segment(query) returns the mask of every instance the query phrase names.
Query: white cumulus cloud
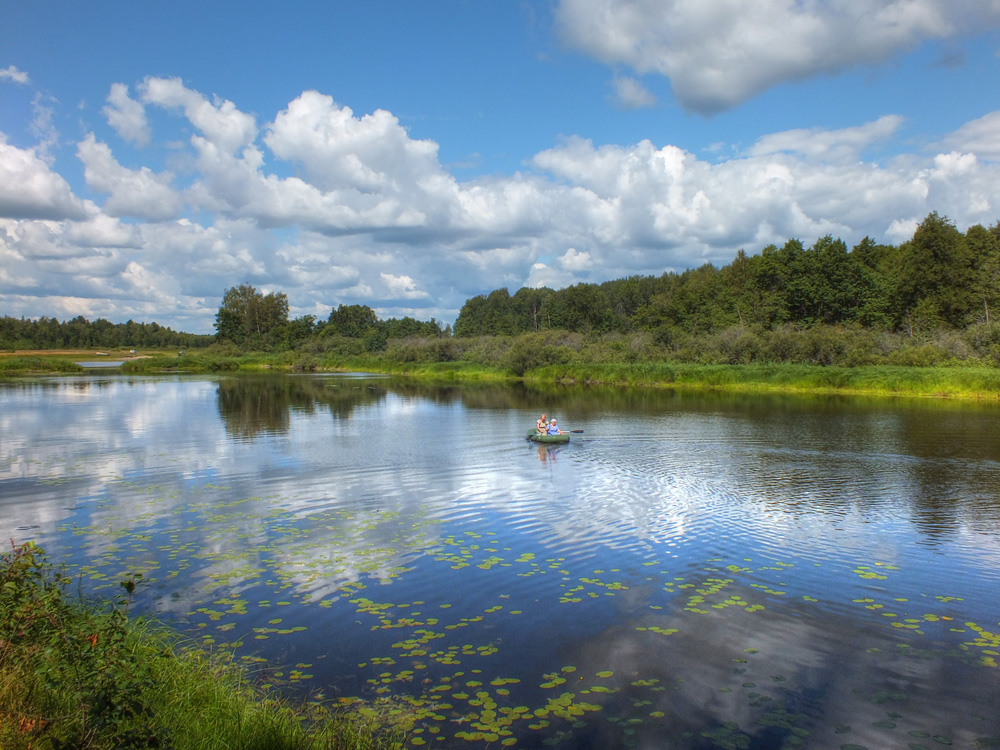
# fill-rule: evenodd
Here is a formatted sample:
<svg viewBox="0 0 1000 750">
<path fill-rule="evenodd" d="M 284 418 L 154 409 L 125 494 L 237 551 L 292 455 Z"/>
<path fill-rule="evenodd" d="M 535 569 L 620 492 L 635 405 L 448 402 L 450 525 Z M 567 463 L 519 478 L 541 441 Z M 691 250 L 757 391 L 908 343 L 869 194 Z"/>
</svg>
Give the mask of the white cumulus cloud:
<svg viewBox="0 0 1000 750">
<path fill-rule="evenodd" d="M 130 170 L 122 166 L 116 161 L 107 144 L 97 142 L 93 134 L 89 134 L 78 145 L 77 155 L 85 168 L 85 178 L 89 187 L 108 195 L 103 208 L 108 215 L 116 217 L 131 216 L 157 221 L 176 217 L 182 206 L 180 195 L 170 187 L 171 175 L 155 175 L 150 169 L 143 167 L 138 170 Z"/>
<path fill-rule="evenodd" d="M 443 173 L 437 158 L 438 146 L 435 142 L 412 140 L 393 114 L 382 109 L 356 118 L 350 108 L 337 106 L 332 97 L 307 90 L 278 115 L 265 136 L 265 143 L 277 157 L 300 164 L 309 182 L 324 190 L 350 188 L 363 192 L 389 193 L 417 186 L 429 176 Z"/>
<path fill-rule="evenodd" d="M 380 277 L 392 296 L 401 299 L 421 299 L 428 296 L 426 292 L 418 289 L 414 280 L 408 276 L 404 275 L 397 275 L 381 272 Z"/>
<path fill-rule="evenodd" d="M 12 65 L 4 69 L 0 69 L 0 80 L 8 80 L 20 84 L 27 84 L 29 80 L 29 75 L 25 72 Z"/>
<path fill-rule="evenodd" d="M 216 98 L 212 103 L 200 93 L 186 87 L 179 78 L 159 78 L 151 77 L 145 79 L 140 87 L 143 101 L 169 109 L 179 109 L 213 146 L 227 153 L 231 153 L 252 143 L 258 133 L 254 117 L 238 110 L 233 102 Z"/>
<path fill-rule="evenodd" d="M 107 98 L 108 104 L 101 109 L 108 122 L 124 140 L 142 146 L 148 144 L 151 136 L 144 105 L 140 102 L 129 97 L 128 86 L 121 83 L 114 83 Z"/>
<path fill-rule="evenodd" d="M 927 40 L 974 33 L 1000 25 L 1000 5 L 994 0 L 811 0 L 805 3 L 800 0 L 559 0 L 555 16 L 565 42 L 608 65 L 625 65 L 642 74 L 657 73 L 669 78 L 677 100 L 689 110 L 708 114 L 728 109 L 778 84 L 864 65 L 878 64 Z"/>
<path fill-rule="evenodd" d="M 990 112 L 923 146 L 877 161 L 868 155 L 875 147 L 900 141 L 903 119 L 893 114 L 839 129 L 811 128 L 769 133 L 743 149 L 724 145 L 706 158 L 666 141 L 604 145 L 573 135 L 527 159 L 524 172 L 460 181 L 440 163 L 436 142 L 412 138 L 393 113 L 358 114 L 324 94 L 308 90 L 261 124 L 228 100 L 207 97 L 174 79 L 149 78 L 137 88 L 144 108 L 160 108 L 193 135 L 168 149 L 179 178 L 148 166 L 126 167 L 91 133 L 76 145 L 88 188 L 107 197 L 101 206 L 76 198 L 65 179 L 35 151 L 0 142 L 0 302 L 7 314 L 50 315 L 80 299 L 77 313 L 154 320 L 184 330 L 209 332 L 224 289 L 244 281 L 288 294 L 292 315 L 313 314 L 340 304 L 372 304 L 382 317 L 405 315 L 451 321 L 467 298 L 503 286 L 560 286 L 730 262 L 740 248 L 750 253 L 795 236 L 808 244 L 829 233 L 852 245 L 866 235 L 888 242 L 902 242 L 929 212 L 938 211 L 963 228 L 1000 219 L 999 114 Z M 130 158 L 154 158 L 159 144 L 152 142 Z"/>
<path fill-rule="evenodd" d="M 903 122 L 903 118 L 896 115 L 886 115 L 873 122 L 854 127 L 836 130 L 819 128 L 791 130 L 764 136 L 753 145 L 750 152 L 755 156 L 764 156 L 783 152 L 796 153 L 816 158 L 832 159 L 836 158 L 856 159 L 862 150 L 879 141 L 886 141 L 896 133 Z"/>
<path fill-rule="evenodd" d="M 624 109 L 636 109 L 654 107 L 657 101 L 656 97 L 637 80 L 628 76 L 616 76 L 613 82 L 615 104 Z"/>
<path fill-rule="evenodd" d="M 7 143 L 6 137 L 0 132 L 0 217 L 18 218 L 69 219 L 85 219 L 89 211 L 83 202 L 76 197 L 63 177 L 52 171 L 44 159 L 40 158 L 34 149 L 20 149 Z"/>
<path fill-rule="evenodd" d="M 965 124 L 953 133 L 946 137 L 941 145 L 944 148 L 951 148 L 974 153 L 980 158 L 995 161 L 1000 161 L 1000 111 L 995 111 Z"/>
<path fill-rule="evenodd" d="M 103 214 L 98 214 L 83 222 L 67 222 L 64 237 L 69 244 L 81 247 L 124 248 L 136 249 L 141 247 L 141 233 L 136 226 L 123 223 L 119 219 Z"/>
<path fill-rule="evenodd" d="M 587 270 L 593 267 L 593 261 L 588 252 L 582 252 L 578 251 L 574 248 L 569 248 L 559 259 L 559 263 L 562 268 L 568 271 L 582 271 Z"/>
</svg>

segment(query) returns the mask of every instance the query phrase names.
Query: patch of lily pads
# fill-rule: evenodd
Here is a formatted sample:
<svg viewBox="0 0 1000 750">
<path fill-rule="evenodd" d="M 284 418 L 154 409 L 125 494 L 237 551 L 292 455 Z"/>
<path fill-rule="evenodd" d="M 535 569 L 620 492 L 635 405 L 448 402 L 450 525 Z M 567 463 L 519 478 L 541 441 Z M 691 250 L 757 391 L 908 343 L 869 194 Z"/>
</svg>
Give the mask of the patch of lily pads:
<svg viewBox="0 0 1000 750">
<path fill-rule="evenodd" d="M 681 571 L 652 558 L 624 567 L 599 568 L 543 548 L 514 550 L 495 530 L 447 530 L 439 521 L 387 511 L 370 517 L 358 511 L 325 508 L 304 518 L 285 508 L 283 497 L 240 499 L 223 505 L 203 500 L 182 506 L 173 523 L 165 523 L 153 512 L 66 529 L 93 551 L 75 570 L 97 591 L 114 586 L 123 576 L 139 574 L 152 585 L 190 591 L 191 605 L 182 615 L 208 646 L 238 650 L 250 641 L 301 637 L 309 628 L 296 623 L 297 613 L 309 608 L 349 610 L 373 633 L 392 635 L 384 651 L 374 651 L 358 665 L 369 700 L 396 701 L 388 714 L 415 746 L 456 743 L 514 746 L 526 735 L 540 732 L 548 742 L 572 746 L 572 738 L 601 724 L 625 748 L 666 720 L 656 696 L 669 688 L 658 674 L 615 675 L 613 664 L 586 672 L 574 665 L 558 664 L 534 674 L 509 674 L 504 655 L 517 646 L 504 636 L 511 618 L 552 608 L 576 607 L 584 619 L 618 597 L 629 597 L 631 628 L 644 648 L 655 649 L 681 635 L 697 633 L 703 617 L 749 617 L 774 607 L 837 605 L 850 607 L 858 619 L 879 624 L 904 647 L 916 644 L 937 658 L 957 658 L 977 668 L 997 668 L 1000 657 L 1000 623 L 977 623 L 961 615 L 962 599 L 944 594 L 899 598 L 888 591 L 900 568 L 887 561 L 864 561 L 844 570 L 843 597 L 794 589 L 796 561 L 710 559 Z M 813 729 L 809 715 L 785 705 L 796 689 L 783 674 L 771 676 L 772 694 L 740 676 L 744 666 L 735 666 L 732 682 L 718 691 L 745 696 L 746 705 L 758 711 L 752 727 L 733 720 L 706 727 L 689 738 L 739 750 L 751 747 L 757 732 L 772 732 L 786 748 L 805 746 Z M 441 576 L 480 576 L 501 591 L 530 589 L 533 599 L 509 598 L 473 609 L 456 601 L 396 600 L 387 594 L 417 566 L 439 567 Z M 287 683 L 311 683 L 311 662 L 299 662 L 293 667 L 274 667 L 272 676 Z M 197 546 L 190 540 L 206 530 L 214 545 Z M 909 737 L 942 744 L 945 734 L 915 735 Z M 888 731 L 897 725 L 888 718 L 873 728 Z M 684 691 L 681 682 L 668 689 Z"/>
</svg>

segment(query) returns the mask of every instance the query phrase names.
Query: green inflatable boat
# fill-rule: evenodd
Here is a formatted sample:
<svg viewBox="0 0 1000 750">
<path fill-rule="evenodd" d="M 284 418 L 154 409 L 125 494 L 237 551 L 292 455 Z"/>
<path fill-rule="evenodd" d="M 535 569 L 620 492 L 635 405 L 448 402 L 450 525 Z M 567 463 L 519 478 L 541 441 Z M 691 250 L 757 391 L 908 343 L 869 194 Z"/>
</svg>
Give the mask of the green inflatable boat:
<svg viewBox="0 0 1000 750">
<path fill-rule="evenodd" d="M 571 440 L 569 434 L 556 435 L 540 434 L 535 431 L 529 431 L 527 435 L 527 439 L 539 443 L 567 443 Z"/>
</svg>

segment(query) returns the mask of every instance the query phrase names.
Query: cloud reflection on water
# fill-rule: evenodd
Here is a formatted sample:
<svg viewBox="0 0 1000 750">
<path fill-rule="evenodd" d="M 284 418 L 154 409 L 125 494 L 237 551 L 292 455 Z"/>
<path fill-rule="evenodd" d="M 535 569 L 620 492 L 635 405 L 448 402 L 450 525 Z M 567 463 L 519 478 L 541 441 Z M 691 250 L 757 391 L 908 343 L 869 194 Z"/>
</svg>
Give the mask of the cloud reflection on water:
<svg viewBox="0 0 1000 750">
<path fill-rule="evenodd" d="M 886 708 L 870 691 L 904 695 L 898 727 L 949 727 L 956 740 L 970 737 L 971 723 L 954 726 L 954 716 L 998 692 L 994 669 L 970 669 L 964 661 L 898 654 L 899 637 L 857 598 L 869 596 L 880 605 L 897 597 L 901 617 L 974 611 L 994 615 L 1000 564 L 1000 448 L 995 410 L 953 406 L 703 397 L 643 393 L 606 399 L 577 390 L 539 393 L 503 388 L 437 389 L 389 382 L 301 376 L 260 378 L 137 378 L 31 381 L 0 386 L 0 528 L 15 538 L 37 538 L 53 553 L 108 577 L 108 586 L 122 570 L 145 569 L 151 581 L 146 607 L 213 634 L 224 623 L 247 637 L 282 610 L 283 619 L 310 627 L 309 635 L 268 644 L 269 652 L 288 660 L 330 635 L 328 677 L 359 672 L 356 662 L 390 650 L 397 633 L 378 634 L 379 616 L 347 602 L 362 597 L 392 605 L 384 617 L 398 620 L 417 597 L 472 643 L 502 644 L 503 661 L 545 672 L 556 655 L 573 661 L 583 674 L 606 669 L 683 689 L 642 695 L 664 716 L 637 731 L 639 746 L 654 746 L 664 732 L 731 722 L 755 733 L 774 703 L 751 697 L 745 681 L 787 692 L 788 711 L 807 714 L 812 747 L 840 746 L 835 727 L 851 725 L 849 741 L 884 747 Z M 769 603 L 763 612 L 731 607 L 699 616 L 682 609 L 681 580 L 697 586 L 713 575 L 725 576 L 739 595 Z M 557 452 L 540 453 L 522 437 L 541 407 L 587 432 Z M 524 618 L 461 622 L 464 617 L 525 597 Z M 805 600 L 823 600 L 818 612 L 778 603 Z M 666 637 L 635 630 L 652 624 L 679 632 Z M 935 453 L 933 431 L 947 436 L 948 444 Z M 943 604 L 943 595 L 965 597 L 963 604 Z M 931 635 L 915 642 L 946 649 Z M 611 732 L 611 724 L 597 723 L 587 732 Z M 946 678 L 946 695 L 927 687 Z M 584 585 L 578 603 L 566 592 Z M 722 573 L 704 572 L 713 558 Z M 626 700 L 631 684 L 609 703 Z M 454 616 L 437 612 L 455 602 Z"/>
</svg>

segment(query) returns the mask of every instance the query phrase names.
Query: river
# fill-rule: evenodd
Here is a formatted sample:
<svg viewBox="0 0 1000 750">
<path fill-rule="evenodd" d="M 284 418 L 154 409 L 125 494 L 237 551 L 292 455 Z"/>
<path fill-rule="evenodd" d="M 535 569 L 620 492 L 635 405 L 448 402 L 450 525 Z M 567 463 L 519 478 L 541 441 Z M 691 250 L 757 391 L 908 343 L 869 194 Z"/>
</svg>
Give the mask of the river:
<svg viewBox="0 0 1000 750">
<path fill-rule="evenodd" d="M 1000 748 L 1000 407 L 947 401 L 801 397 L 470 385 L 442 387 L 364 375 L 184 376 L 89 375 L 0 381 L 0 533 L 19 542 L 31 539 L 78 577 L 85 592 L 113 597 L 121 580 L 142 574 L 133 611 L 157 616 L 208 647 L 233 650 L 281 688 L 345 701 L 354 697 L 401 708 L 413 747 L 634 748 Z M 577 432 L 566 446 L 540 446 L 524 440 L 542 410 Z"/>
</svg>

